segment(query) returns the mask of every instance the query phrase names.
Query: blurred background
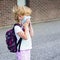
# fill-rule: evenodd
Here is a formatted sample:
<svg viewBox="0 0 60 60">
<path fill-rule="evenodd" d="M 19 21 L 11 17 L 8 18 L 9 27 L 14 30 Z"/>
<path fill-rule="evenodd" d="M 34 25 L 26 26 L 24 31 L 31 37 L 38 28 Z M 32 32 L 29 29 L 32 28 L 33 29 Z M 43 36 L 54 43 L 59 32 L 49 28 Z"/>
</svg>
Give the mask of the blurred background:
<svg viewBox="0 0 60 60">
<path fill-rule="evenodd" d="M 29 6 L 32 10 L 33 11 L 32 14 L 32 20 L 31 18 L 32 22 L 36 23 L 39 22 L 51 21 L 55 20 L 59 20 L 60 18 L 60 0 L 0 0 L 0 27 L 3 26 L 5 26 L 10 25 L 14 23 L 14 20 L 13 16 L 12 11 L 13 6 L 18 5 L 19 6 L 20 5 L 24 5 Z"/>
</svg>

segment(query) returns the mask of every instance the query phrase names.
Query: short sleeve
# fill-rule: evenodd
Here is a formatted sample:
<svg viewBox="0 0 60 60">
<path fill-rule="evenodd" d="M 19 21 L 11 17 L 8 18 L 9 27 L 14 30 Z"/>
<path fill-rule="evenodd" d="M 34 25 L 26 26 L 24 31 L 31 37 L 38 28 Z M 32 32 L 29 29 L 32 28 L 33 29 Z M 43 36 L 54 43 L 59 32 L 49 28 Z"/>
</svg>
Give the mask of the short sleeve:
<svg viewBox="0 0 60 60">
<path fill-rule="evenodd" d="M 17 33 L 22 31 L 22 28 L 18 26 L 16 26 L 14 27 L 15 33 Z"/>
</svg>

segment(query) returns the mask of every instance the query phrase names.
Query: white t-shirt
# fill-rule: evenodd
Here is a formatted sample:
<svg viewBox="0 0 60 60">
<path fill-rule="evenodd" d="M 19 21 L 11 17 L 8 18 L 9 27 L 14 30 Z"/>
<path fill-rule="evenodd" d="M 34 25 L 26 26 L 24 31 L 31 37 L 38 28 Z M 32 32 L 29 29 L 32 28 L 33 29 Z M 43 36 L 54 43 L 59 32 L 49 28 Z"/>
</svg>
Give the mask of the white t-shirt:
<svg viewBox="0 0 60 60">
<path fill-rule="evenodd" d="M 29 31 L 27 31 L 27 35 L 28 39 L 26 40 L 22 39 L 20 50 L 23 50 L 32 49 L 32 42 L 31 37 Z M 22 28 L 16 25 L 14 28 L 16 37 L 17 37 L 17 42 L 20 38 L 20 36 L 16 33 L 23 31 Z"/>
</svg>

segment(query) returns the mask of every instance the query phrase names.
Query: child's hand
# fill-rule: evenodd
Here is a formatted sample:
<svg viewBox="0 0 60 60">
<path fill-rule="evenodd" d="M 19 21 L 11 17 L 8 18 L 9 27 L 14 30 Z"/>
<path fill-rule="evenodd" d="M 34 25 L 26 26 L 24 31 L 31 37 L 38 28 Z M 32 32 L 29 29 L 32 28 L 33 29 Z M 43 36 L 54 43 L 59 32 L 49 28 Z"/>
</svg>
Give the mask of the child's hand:
<svg viewBox="0 0 60 60">
<path fill-rule="evenodd" d="M 26 21 L 23 25 L 24 27 L 29 25 L 30 21 L 31 20 L 26 20 Z"/>
</svg>

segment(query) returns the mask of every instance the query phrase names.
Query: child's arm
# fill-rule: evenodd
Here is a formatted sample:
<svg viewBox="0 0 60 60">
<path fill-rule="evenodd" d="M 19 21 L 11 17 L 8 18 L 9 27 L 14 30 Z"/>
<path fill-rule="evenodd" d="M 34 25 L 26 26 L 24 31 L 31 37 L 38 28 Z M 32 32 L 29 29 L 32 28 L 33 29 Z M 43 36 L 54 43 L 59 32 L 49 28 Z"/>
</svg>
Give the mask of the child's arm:
<svg viewBox="0 0 60 60">
<path fill-rule="evenodd" d="M 28 24 L 26 23 L 25 22 L 24 27 L 25 31 L 21 31 L 17 33 L 20 37 L 26 40 L 27 40 L 27 32 Z"/>
<path fill-rule="evenodd" d="M 29 31 L 32 38 L 34 34 L 31 22 L 30 20 L 29 29 Z"/>
</svg>

